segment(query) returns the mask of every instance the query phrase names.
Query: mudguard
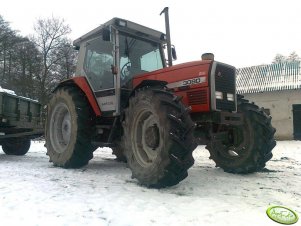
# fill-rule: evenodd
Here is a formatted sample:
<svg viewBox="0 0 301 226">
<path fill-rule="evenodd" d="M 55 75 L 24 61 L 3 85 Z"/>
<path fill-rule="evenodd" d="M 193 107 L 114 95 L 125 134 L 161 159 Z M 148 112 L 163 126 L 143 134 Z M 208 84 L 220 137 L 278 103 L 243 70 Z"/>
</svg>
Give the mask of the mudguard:
<svg viewBox="0 0 301 226">
<path fill-rule="evenodd" d="M 73 77 L 73 78 L 62 81 L 56 88 L 57 89 L 64 86 L 69 85 L 77 86 L 86 96 L 96 116 L 101 116 L 101 112 L 96 100 L 96 99 L 91 88 L 86 79 L 84 76 L 76 76 L 78 77 Z"/>
</svg>

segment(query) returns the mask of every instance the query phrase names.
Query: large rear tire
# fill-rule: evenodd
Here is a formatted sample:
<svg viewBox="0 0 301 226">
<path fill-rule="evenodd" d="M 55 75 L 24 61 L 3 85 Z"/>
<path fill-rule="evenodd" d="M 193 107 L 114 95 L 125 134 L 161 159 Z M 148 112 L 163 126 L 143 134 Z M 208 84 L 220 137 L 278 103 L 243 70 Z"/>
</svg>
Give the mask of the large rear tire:
<svg viewBox="0 0 301 226">
<path fill-rule="evenodd" d="M 194 161 L 192 156 L 192 152 L 196 147 L 193 135 L 194 124 L 191 119 L 187 109 L 183 105 L 176 96 L 162 88 L 146 88 L 136 92 L 135 96 L 131 97 L 129 101 L 129 106 L 125 112 L 125 120 L 123 126 L 124 132 L 123 141 L 125 145 L 124 149 L 124 153 L 127 159 L 128 165 L 132 171 L 132 177 L 137 179 L 141 184 L 149 187 L 160 188 L 177 184 L 188 175 L 187 170 L 193 165 Z"/>
<path fill-rule="evenodd" d="M 62 87 L 55 91 L 48 105 L 48 114 L 46 124 L 46 141 L 47 155 L 49 155 L 50 161 L 56 166 L 67 168 L 78 168 L 87 164 L 89 160 L 93 158 L 93 152 L 96 148 L 92 145 L 91 140 L 94 130 L 94 115 L 90 106 L 86 98 L 82 92 L 75 87 Z"/>
<path fill-rule="evenodd" d="M 267 161 L 269 161 L 272 157 L 272 150 L 275 146 L 276 142 L 274 138 L 275 128 L 272 127 L 271 122 L 271 117 L 266 114 L 263 109 L 259 109 L 257 105 L 239 97 L 238 100 L 238 112 L 243 114 L 244 122 L 243 126 L 238 126 L 224 127 L 222 131 L 229 131 L 229 138 L 233 141 L 226 144 L 212 138 L 211 142 L 206 147 L 209 151 L 211 155 L 210 158 L 214 160 L 217 167 L 221 167 L 224 171 L 232 173 L 250 173 L 262 170 L 265 166 Z"/>
<path fill-rule="evenodd" d="M 24 155 L 27 153 L 30 147 L 31 143 L 30 139 L 22 138 L 12 138 L 5 140 L 2 145 L 2 148 L 5 154 L 10 155 L 20 155 L 18 156 Z"/>
</svg>

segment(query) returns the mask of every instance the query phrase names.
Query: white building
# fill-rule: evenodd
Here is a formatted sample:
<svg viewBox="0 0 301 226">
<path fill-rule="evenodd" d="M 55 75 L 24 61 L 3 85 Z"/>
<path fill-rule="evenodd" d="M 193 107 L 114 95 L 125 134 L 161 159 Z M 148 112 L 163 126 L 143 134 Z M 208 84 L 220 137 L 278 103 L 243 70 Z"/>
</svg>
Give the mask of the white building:
<svg viewBox="0 0 301 226">
<path fill-rule="evenodd" d="M 237 70 L 237 92 L 245 96 L 245 98 L 258 105 L 265 108 L 265 111 L 272 116 L 272 124 L 277 130 L 275 135 L 277 139 L 281 140 L 286 139 L 290 139 L 301 140 L 301 65 L 299 61 L 289 62 L 276 64 L 255 66 L 251 67 L 241 68 Z"/>
</svg>

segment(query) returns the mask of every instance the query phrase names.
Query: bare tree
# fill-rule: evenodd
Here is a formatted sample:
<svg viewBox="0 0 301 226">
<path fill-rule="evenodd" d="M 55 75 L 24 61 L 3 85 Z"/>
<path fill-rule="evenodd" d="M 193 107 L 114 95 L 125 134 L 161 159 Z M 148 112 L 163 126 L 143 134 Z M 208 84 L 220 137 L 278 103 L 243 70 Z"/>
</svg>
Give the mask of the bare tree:
<svg viewBox="0 0 301 226">
<path fill-rule="evenodd" d="M 281 54 L 277 54 L 273 60 L 272 62 L 273 64 L 284 63 L 286 61 L 286 57 L 285 56 Z"/>
<path fill-rule="evenodd" d="M 72 77 L 72 74 L 73 76 L 75 72 L 75 68 L 77 57 L 77 51 L 73 48 L 71 40 L 67 40 L 67 38 L 62 44 L 62 48 L 61 48 L 59 53 L 60 57 L 60 61 L 59 61 L 57 66 L 58 66 L 57 70 L 58 74 L 58 78 L 60 81 L 64 79 L 68 79 Z"/>
<path fill-rule="evenodd" d="M 37 76 L 39 76 L 42 70 L 42 61 L 41 56 L 38 50 L 34 44 L 26 38 L 21 38 L 18 43 L 14 46 L 13 65 L 13 70 L 12 77 L 14 78 L 11 83 L 12 87 L 14 87 L 14 91 L 20 95 L 35 99 L 39 98 L 36 87 L 38 86 L 37 80 Z"/>
<path fill-rule="evenodd" d="M 0 85 L 5 88 L 14 90 L 17 94 L 39 100 L 43 105 L 47 102 L 49 94 L 56 85 L 62 80 L 70 77 L 74 74 L 75 62 L 77 56 L 76 52 L 72 47 L 71 41 L 67 37 L 71 30 L 68 25 L 65 25 L 64 20 L 54 18 L 38 20 L 34 27 L 35 33 L 30 39 L 20 36 L 17 31 L 11 30 L 9 23 L 4 20 L 0 14 Z"/>
<path fill-rule="evenodd" d="M 281 54 L 277 54 L 273 60 L 272 63 L 274 64 L 288 62 L 293 62 L 300 61 L 301 59 L 295 51 L 294 51 L 287 57 Z"/>
<path fill-rule="evenodd" d="M 10 79 L 11 62 L 12 54 L 14 53 L 13 48 L 13 47 L 17 41 L 17 36 L 15 31 L 11 29 L 8 22 L 6 22 L 0 15 L 0 69 L 1 81 L 2 85 L 6 85 L 8 79 Z"/>
<path fill-rule="evenodd" d="M 291 62 L 300 61 L 300 57 L 298 55 L 294 50 L 287 58 L 287 61 Z"/>
<path fill-rule="evenodd" d="M 64 20 L 52 17 L 47 19 L 39 19 L 34 27 L 35 34 L 31 38 L 38 48 L 42 56 L 42 61 L 43 69 L 40 75 L 37 76 L 39 84 L 39 94 L 41 103 L 44 104 L 47 102 L 48 96 L 51 90 L 50 89 L 53 85 L 54 81 L 52 75 L 56 74 L 56 69 L 57 63 L 61 60 L 62 56 L 61 54 L 62 48 L 64 48 L 66 37 L 71 31 L 68 25 L 66 25 Z"/>
</svg>

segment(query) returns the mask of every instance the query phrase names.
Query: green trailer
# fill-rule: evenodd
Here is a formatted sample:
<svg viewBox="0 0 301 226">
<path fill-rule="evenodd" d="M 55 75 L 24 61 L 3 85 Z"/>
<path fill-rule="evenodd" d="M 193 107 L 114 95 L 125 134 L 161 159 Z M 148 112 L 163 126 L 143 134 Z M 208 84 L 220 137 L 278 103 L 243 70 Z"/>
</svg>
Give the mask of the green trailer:
<svg viewBox="0 0 301 226">
<path fill-rule="evenodd" d="M 37 101 L 15 95 L 13 91 L 5 90 L 0 88 L 0 143 L 4 152 L 9 155 L 24 155 L 28 152 L 31 143 L 31 139 L 39 137 L 43 135 L 43 127 L 42 123 L 41 114 L 42 106 Z"/>
</svg>

